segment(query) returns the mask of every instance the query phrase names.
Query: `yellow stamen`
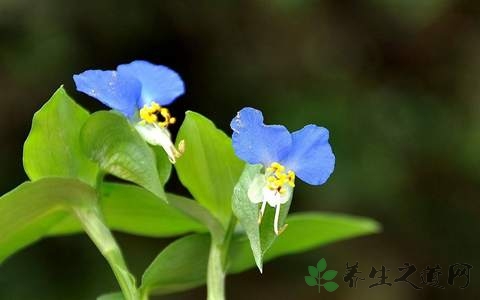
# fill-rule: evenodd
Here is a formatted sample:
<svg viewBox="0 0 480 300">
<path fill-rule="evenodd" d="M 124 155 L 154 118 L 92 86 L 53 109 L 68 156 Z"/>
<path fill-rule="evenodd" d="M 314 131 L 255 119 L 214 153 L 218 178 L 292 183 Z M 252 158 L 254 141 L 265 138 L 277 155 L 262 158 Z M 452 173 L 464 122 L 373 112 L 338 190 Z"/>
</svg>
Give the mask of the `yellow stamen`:
<svg viewBox="0 0 480 300">
<path fill-rule="evenodd" d="M 295 187 L 295 182 L 294 184 L 296 176 L 294 172 L 290 170 L 287 175 L 288 183 L 291 187 Z"/>
<path fill-rule="evenodd" d="M 267 175 L 268 188 L 273 191 L 276 191 L 283 195 L 287 192 L 285 185 L 287 184 L 292 187 L 294 187 L 295 175 L 294 171 L 289 170 L 287 173 L 285 167 L 277 162 L 274 162 L 266 169 Z"/>
<path fill-rule="evenodd" d="M 168 109 L 159 105 L 158 103 L 152 102 L 149 106 L 145 105 L 140 111 L 140 117 L 142 120 L 141 122 L 145 124 L 156 124 L 162 128 L 166 128 L 170 125 L 176 123 L 176 118 L 172 117 Z M 163 119 L 161 122 L 159 119 L 160 115 Z"/>
<path fill-rule="evenodd" d="M 280 173 L 284 172 L 285 168 L 285 167 L 277 162 L 273 162 L 269 168 L 267 168 L 267 172 L 271 173 L 275 173 L 279 172 Z"/>
</svg>

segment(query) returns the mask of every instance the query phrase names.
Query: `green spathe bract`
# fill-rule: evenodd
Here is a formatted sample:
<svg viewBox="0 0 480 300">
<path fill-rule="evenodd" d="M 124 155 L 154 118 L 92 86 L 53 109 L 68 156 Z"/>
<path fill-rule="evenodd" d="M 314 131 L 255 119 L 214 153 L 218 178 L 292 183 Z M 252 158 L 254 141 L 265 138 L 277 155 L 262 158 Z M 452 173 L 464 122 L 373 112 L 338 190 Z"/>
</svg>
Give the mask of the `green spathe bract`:
<svg viewBox="0 0 480 300">
<path fill-rule="evenodd" d="M 138 134 L 125 117 L 113 112 L 100 111 L 91 115 L 82 129 L 80 139 L 84 150 L 93 161 L 97 162 L 101 170 L 116 176 L 122 179 L 136 183 L 150 191 L 162 199 L 166 200 L 162 183 L 158 174 L 157 165 L 154 152 Z"/>
<path fill-rule="evenodd" d="M 262 169 L 262 165 L 246 165 L 242 175 L 234 190 L 232 207 L 234 212 L 240 223 L 243 227 L 249 240 L 254 258 L 258 268 L 262 273 L 263 269 L 263 257 L 269 248 L 270 248 L 277 237 L 273 230 L 274 218 L 275 210 L 267 205 L 265 213 L 259 225 L 259 204 L 250 202 L 248 192 L 254 179 L 261 174 Z M 281 206 L 279 222 L 281 227 L 284 225 L 288 212 L 291 201 L 291 198 L 287 203 Z M 257 202 L 263 202 L 261 200 Z"/>
</svg>

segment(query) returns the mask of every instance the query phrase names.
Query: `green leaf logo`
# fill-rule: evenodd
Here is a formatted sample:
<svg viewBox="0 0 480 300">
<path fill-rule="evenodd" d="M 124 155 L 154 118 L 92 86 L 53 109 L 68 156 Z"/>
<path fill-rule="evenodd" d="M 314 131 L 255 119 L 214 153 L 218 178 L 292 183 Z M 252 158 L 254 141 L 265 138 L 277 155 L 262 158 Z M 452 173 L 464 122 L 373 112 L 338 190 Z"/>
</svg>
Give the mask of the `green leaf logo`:
<svg viewBox="0 0 480 300">
<path fill-rule="evenodd" d="M 305 280 L 308 286 L 317 286 L 319 294 L 321 291 L 321 287 L 324 287 L 326 291 L 331 292 L 335 291 L 339 286 L 338 284 L 332 281 L 336 276 L 338 272 L 334 270 L 329 270 L 325 271 L 327 267 L 326 260 L 323 258 L 318 262 L 316 267 L 312 266 L 308 266 L 308 271 L 311 276 L 305 276 Z"/>
</svg>

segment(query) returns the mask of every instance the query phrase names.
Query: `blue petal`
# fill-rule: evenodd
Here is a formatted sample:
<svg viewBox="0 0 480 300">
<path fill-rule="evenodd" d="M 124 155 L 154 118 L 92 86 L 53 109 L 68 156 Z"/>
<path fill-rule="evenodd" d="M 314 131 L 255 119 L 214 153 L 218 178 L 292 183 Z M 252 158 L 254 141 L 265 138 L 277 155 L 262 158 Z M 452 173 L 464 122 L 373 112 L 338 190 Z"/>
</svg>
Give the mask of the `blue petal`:
<svg viewBox="0 0 480 300">
<path fill-rule="evenodd" d="M 114 71 L 89 70 L 73 76 L 77 90 L 87 94 L 97 99 L 104 104 L 115 110 L 119 111 L 128 117 L 131 117 L 135 112 L 137 108 L 136 102 L 140 96 L 141 85 L 139 81 L 134 78 L 127 76 L 123 76 Z"/>
<path fill-rule="evenodd" d="M 247 107 L 242 109 L 232 121 L 230 125 L 233 131 L 232 139 L 233 145 L 236 155 L 245 161 L 251 164 L 262 164 L 266 166 L 274 162 L 278 162 L 288 154 L 292 143 L 292 138 L 289 132 L 284 126 L 276 125 L 265 125 L 263 122 L 263 116 L 260 111 L 252 108 Z"/>
<path fill-rule="evenodd" d="M 183 82 L 178 74 L 165 66 L 152 64 L 146 61 L 133 61 L 132 63 L 120 65 L 117 67 L 117 71 L 121 74 L 125 74 L 136 78 L 141 82 L 142 88 L 140 101 L 136 104 L 140 107 L 146 105 L 150 105 L 152 101 L 154 101 L 161 105 L 167 105 L 174 101 L 179 96 L 183 94 L 185 90 Z"/>
<path fill-rule="evenodd" d="M 293 170 L 299 178 L 308 183 L 314 185 L 320 185 L 326 182 L 333 171 L 335 163 L 335 157 L 328 141 L 329 137 L 328 129 L 314 125 L 307 125 L 302 129 L 293 133 L 292 134 L 293 143 L 292 144 L 292 150 L 284 161 L 280 162 L 283 164 L 289 169 Z"/>
</svg>

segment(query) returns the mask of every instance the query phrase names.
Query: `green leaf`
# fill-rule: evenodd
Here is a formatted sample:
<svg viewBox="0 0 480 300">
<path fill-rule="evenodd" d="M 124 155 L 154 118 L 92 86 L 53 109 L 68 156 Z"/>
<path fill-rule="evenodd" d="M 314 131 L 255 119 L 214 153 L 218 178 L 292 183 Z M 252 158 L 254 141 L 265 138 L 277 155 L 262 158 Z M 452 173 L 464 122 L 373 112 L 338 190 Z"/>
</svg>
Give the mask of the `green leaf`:
<svg viewBox="0 0 480 300">
<path fill-rule="evenodd" d="M 172 163 L 170 162 L 168 157 L 166 153 L 163 149 L 163 148 L 156 146 L 150 146 L 153 151 L 155 155 L 159 177 L 159 178 L 163 185 L 165 185 L 168 181 L 170 177 L 172 169 Z"/>
<path fill-rule="evenodd" d="M 0 263 L 15 252 L 33 243 L 44 236 L 48 231 L 52 225 L 58 222 L 68 214 L 73 206 L 77 206 L 90 205 L 96 201 L 96 193 L 94 189 L 82 182 L 74 179 L 60 178 L 45 178 L 37 181 L 24 183 L 0 198 Z"/>
<path fill-rule="evenodd" d="M 123 300 L 125 299 L 122 293 L 121 292 L 117 292 L 115 293 L 111 293 L 102 295 L 97 298 L 97 300 Z"/>
<path fill-rule="evenodd" d="M 242 171 L 244 163 L 235 156 L 230 138 L 220 130 L 208 119 L 197 113 L 189 111 L 179 131 L 177 138 L 177 145 L 181 140 L 185 140 L 185 152 L 175 165 L 179 178 L 182 183 L 190 192 L 196 200 L 204 206 L 226 227 L 231 215 L 231 202 L 233 189 Z"/>
<path fill-rule="evenodd" d="M 210 237 L 206 234 L 195 234 L 176 240 L 168 246 L 158 255 L 145 272 L 142 278 L 141 290 L 143 294 L 166 294 L 190 289 L 201 285 L 205 283 L 209 249 L 210 249 Z"/>
<path fill-rule="evenodd" d="M 275 210 L 267 205 L 261 224 L 258 224 L 259 212 L 259 204 L 252 203 L 248 196 L 248 191 L 257 176 L 261 176 L 262 165 L 246 165 L 244 170 L 237 184 L 234 189 L 232 208 L 235 215 L 245 231 L 249 239 L 253 255 L 258 268 L 262 273 L 263 263 L 263 257 L 269 248 L 270 248 L 277 237 L 273 229 Z M 279 228 L 281 228 L 287 215 L 291 200 L 281 206 L 279 221 Z"/>
<path fill-rule="evenodd" d="M 264 261 L 268 261 L 280 256 L 304 252 L 333 242 L 379 232 L 381 227 L 376 221 L 366 218 L 330 213 L 293 213 L 288 217 L 286 221 L 289 225 L 288 229 L 278 238 L 269 251 L 265 254 Z M 232 242 L 230 254 L 230 266 L 229 271 L 233 273 L 241 272 L 250 268 L 256 264 L 249 250 L 250 247 L 248 239 L 242 235 L 235 238 Z"/>
<path fill-rule="evenodd" d="M 107 224 L 111 229 L 138 235 L 153 237 L 167 237 L 180 235 L 191 232 L 206 232 L 207 230 L 200 222 L 177 209 L 178 202 L 182 202 L 183 206 L 187 206 L 190 203 L 194 205 L 199 206 L 195 201 L 171 194 L 167 197 L 169 201 L 168 204 L 144 189 L 130 184 L 104 183 L 101 188 L 101 196 L 99 204 Z M 74 216 L 67 217 L 49 231 L 49 235 L 57 235 L 74 233 L 83 230 L 80 224 Z M 187 208 L 194 211 L 197 208 Z M 205 220 L 207 220 L 208 216 L 204 216 Z M 201 211 L 206 209 L 200 208 Z"/>
<path fill-rule="evenodd" d="M 316 277 L 309 276 L 305 276 L 305 283 L 306 281 L 307 285 L 312 286 L 316 286 L 318 285 L 318 281 L 317 281 Z"/>
<path fill-rule="evenodd" d="M 327 280 L 331 280 L 335 278 L 338 273 L 337 271 L 333 270 L 329 270 L 327 271 L 322 275 L 322 279 Z"/>
<path fill-rule="evenodd" d="M 165 196 L 162 183 L 159 176 L 155 155 L 151 149 L 131 125 L 125 117 L 113 112 L 100 111 L 91 115 L 85 124 L 81 132 L 81 142 L 85 151 L 93 161 L 97 162 L 100 168 L 104 171 L 125 180 L 130 181 L 142 186 L 156 195 L 160 198 L 165 200 Z"/>
<path fill-rule="evenodd" d="M 317 266 L 318 272 L 322 272 L 326 269 L 327 265 L 326 261 L 323 257 L 317 264 Z"/>
<path fill-rule="evenodd" d="M 32 126 L 31 130 L 25 142 L 23 152 L 23 160 L 24 168 L 29 178 L 33 181 L 46 177 L 62 177 L 77 178 L 93 186 L 96 181 L 98 170 L 97 166 L 92 162 L 88 158 L 83 152 L 79 142 L 80 131 L 83 125 L 89 116 L 88 112 L 77 104 L 67 94 L 62 85 L 54 94 L 33 117 Z"/>
<path fill-rule="evenodd" d="M 339 285 L 337 283 L 333 282 L 328 282 L 323 285 L 323 286 L 328 292 L 332 292 L 336 290 L 337 288 L 338 290 Z"/>
<path fill-rule="evenodd" d="M 308 271 L 310 275 L 316 278 L 318 278 L 319 274 L 318 270 L 313 266 L 308 266 Z"/>
</svg>

